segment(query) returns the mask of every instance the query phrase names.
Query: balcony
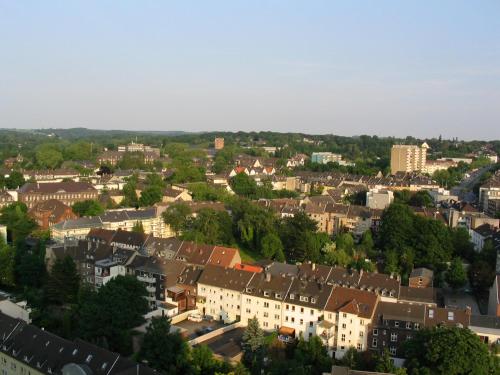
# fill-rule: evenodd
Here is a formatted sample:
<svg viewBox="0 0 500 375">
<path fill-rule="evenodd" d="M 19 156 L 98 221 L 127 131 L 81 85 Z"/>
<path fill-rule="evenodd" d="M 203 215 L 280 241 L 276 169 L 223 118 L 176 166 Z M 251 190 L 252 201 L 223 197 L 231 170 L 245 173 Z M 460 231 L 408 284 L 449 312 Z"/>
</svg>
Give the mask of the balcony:
<svg viewBox="0 0 500 375">
<path fill-rule="evenodd" d="M 156 283 L 156 279 L 154 277 L 142 276 L 137 276 L 137 279 L 142 282 L 145 283 L 154 284 Z"/>
</svg>

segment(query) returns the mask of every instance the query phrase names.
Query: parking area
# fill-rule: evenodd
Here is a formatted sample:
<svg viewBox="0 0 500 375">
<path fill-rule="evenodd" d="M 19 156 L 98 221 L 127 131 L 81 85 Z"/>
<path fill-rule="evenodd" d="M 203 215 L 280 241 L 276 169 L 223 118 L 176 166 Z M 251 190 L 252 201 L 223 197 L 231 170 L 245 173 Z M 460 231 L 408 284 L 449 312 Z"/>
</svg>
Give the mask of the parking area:
<svg viewBox="0 0 500 375">
<path fill-rule="evenodd" d="M 244 328 L 236 328 L 236 329 L 222 334 L 207 341 L 203 342 L 203 344 L 208 346 L 212 350 L 214 354 L 218 355 L 227 359 L 234 359 L 242 353 L 242 347 L 241 345 L 243 334 L 245 330 Z"/>
<path fill-rule="evenodd" d="M 201 322 L 194 322 L 187 319 L 183 321 L 175 324 L 175 326 L 186 330 L 186 338 L 190 340 L 214 330 L 220 328 L 224 326 L 224 324 L 218 321 L 208 321 L 204 320 Z"/>
</svg>

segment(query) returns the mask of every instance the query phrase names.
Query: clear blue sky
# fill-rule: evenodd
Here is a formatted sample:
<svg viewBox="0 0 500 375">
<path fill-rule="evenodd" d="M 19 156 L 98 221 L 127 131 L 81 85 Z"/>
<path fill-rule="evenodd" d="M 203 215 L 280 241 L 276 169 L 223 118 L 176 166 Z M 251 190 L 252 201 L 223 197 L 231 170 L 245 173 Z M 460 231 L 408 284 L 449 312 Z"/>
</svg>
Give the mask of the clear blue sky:
<svg viewBox="0 0 500 375">
<path fill-rule="evenodd" d="M 24 1 L 0 0 L 0 127 L 36 128 L 82 126 L 92 128 L 176 130 L 268 130 L 351 135 L 358 134 L 434 136 L 486 139 L 500 138 L 500 0 L 482 1 L 461 0 L 271 1 L 207 1 L 106 1 Z"/>
</svg>

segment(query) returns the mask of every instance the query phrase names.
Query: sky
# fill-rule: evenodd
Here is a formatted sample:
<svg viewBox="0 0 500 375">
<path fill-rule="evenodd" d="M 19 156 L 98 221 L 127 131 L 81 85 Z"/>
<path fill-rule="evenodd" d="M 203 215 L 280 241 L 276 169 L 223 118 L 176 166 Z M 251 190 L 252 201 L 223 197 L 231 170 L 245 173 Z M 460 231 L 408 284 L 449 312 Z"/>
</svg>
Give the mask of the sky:
<svg viewBox="0 0 500 375">
<path fill-rule="evenodd" d="M 82 127 L 103 129 L 211 131 L 253 131 L 262 130 L 319 134 L 437 137 L 468 139 L 500 139 L 500 0 L 382 0 L 270 1 L 206 0 L 152 1 L 100 0 L 22 1 L 0 0 L 0 128 L 61 128 Z"/>
</svg>

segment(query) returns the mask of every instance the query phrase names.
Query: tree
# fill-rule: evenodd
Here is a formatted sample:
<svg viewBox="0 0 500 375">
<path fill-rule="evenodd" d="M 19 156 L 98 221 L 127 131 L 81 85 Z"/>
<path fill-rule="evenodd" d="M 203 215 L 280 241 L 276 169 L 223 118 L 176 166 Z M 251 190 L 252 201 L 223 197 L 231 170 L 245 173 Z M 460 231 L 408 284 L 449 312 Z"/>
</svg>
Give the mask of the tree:
<svg viewBox="0 0 500 375">
<path fill-rule="evenodd" d="M 98 201 L 92 200 L 83 200 L 85 201 L 75 202 L 72 207 L 73 212 L 80 217 L 89 216 L 96 216 L 100 215 L 104 213 L 104 208 Z"/>
<path fill-rule="evenodd" d="M 493 283 L 495 276 L 495 272 L 494 265 L 486 261 L 479 259 L 472 263 L 469 268 L 468 272 L 470 283 L 473 289 L 479 294 L 486 293 Z"/>
<path fill-rule="evenodd" d="M 52 303 L 61 305 L 67 303 L 76 303 L 80 285 L 80 278 L 75 264 L 72 258 L 68 255 L 61 259 L 57 259 L 51 269 L 45 288 L 45 295 L 49 303 Z"/>
<path fill-rule="evenodd" d="M 336 241 L 335 240 L 337 249 L 341 249 L 345 251 L 350 254 L 352 254 L 354 249 L 354 240 L 351 234 L 349 233 L 342 233 L 337 236 Z"/>
<path fill-rule="evenodd" d="M 62 153 L 58 150 L 56 145 L 52 144 L 43 144 L 37 147 L 36 154 L 36 160 L 39 165 L 43 168 L 55 169 L 57 167 L 62 163 L 64 159 Z"/>
<path fill-rule="evenodd" d="M 466 228 L 462 227 L 456 227 L 451 233 L 453 249 L 454 249 L 454 254 L 470 261 L 472 261 L 475 255 L 474 246 L 470 240 L 470 236 Z"/>
<path fill-rule="evenodd" d="M 428 191 L 424 190 L 420 190 L 413 194 L 410 199 L 408 203 L 412 206 L 419 207 L 431 207 L 434 205 L 433 200 L 431 196 Z"/>
<path fill-rule="evenodd" d="M 455 256 L 452 261 L 448 270 L 446 273 L 446 283 L 454 289 L 458 289 L 462 287 L 466 284 L 467 280 L 467 274 L 464 268 L 461 259 Z"/>
<path fill-rule="evenodd" d="M 141 195 L 139 201 L 139 205 L 145 207 L 149 206 L 153 206 L 154 204 L 162 201 L 163 193 L 163 188 L 159 186 L 155 185 L 151 186 L 149 186 L 144 190 L 141 193 Z"/>
<path fill-rule="evenodd" d="M 377 355 L 375 359 L 376 361 L 374 370 L 378 372 L 384 373 L 388 373 L 398 375 L 406 375 L 407 373 L 405 368 L 397 368 L 394 364 L 389 352 L 386 347 L 381 355 Z"/>
<path fill-rule="evenodd" d="M 185 230 L 182 236 L 183 239 L 197 241 L 195 242 L 217 245 L 222 245 L 231 246 L 234 242 L 234 237 L 232 231 L 232 219 L 226 211 L 218 211 L 208 208 L 204 208 L 199 210 L 196 217 L 189 220 L 185 226 Z"/>
<path fill-rule="evenodd" d="M 454 327 L 438 326 L 431 329 L 423 329 L 417 332 L 412 340 L 407 341 L 405 348 L 406 359 L 405 366 L 408 370 L 410 374 L 433 374 L 454 375 L 465 374 L 484 375 L 498 373 L 499 360 L 489 353 L 487 345 L 484 344 L 479 337 L 468 329 Z"/>
<path fill-rule="evenodd" d="M 245 197 L 251 197 L 255 195 L 257 190 L 257 185 L 255 181 L 249 176 L 242 172 L 243 173 L 239 173 L 230 180 L 230 185 L 233 191 L 238 195 Z"/>
<path fill-rule="evenodd" d="M 247 365 L 253 369 L 260 368 L 262 364 L 264 344 L 264 331 L 260 328 L 258 319 L 256 317 L 249 319 L 248 324 L 244 332 L 242 339 L 243 357 L 244 361 Z"/>
<path fill-rule="evenodd" d="M 189 206 L 184 203 L 174 203 L 167 208 L 162 214 L 163 219 L 166 224 L 169 225 L 176 235 L 177 237 L 183 229 L 184 229 L 191 214 L 191 210 Z"/>
<path fill-rule="evenodd" d="M 194 347 L 191 353 L 191 363 L 194 373 L 202 375 L 209 374 L 220 374 L 227 373 L 231 370 L 231 366 L 227 363 L 221 361 L 214 358 L 213 353 L 207 345 L 202 344 Z"/>
<path fill-rule="evenodd" d="M 148 303 L 145 297 L 147 293 L 144 285 L 133 276 L 118 276 L 94 292 L 86 293 L 80 302 L 79 311 L 80 334 L 82 338 L 123 354 L 130 354 L 132 349 L 130 330 L 144 323 L 143 315 L 149 311 Z"/>
<path fill-rule="evenodd" d="M 178 331 L 171 334 L 170 329 L 171 327 L 170 318 L 162 316 L 160 317 L 153 317 L 150 324 L 147 328 L 138 356 L 141 361 L 147 361 L 147 365 L 165 374 L 181 374 L 190 372 L 189 355 L 189 347 Z"/>
<path fill-rule="evenodd" d="M 139 233 L 144 233 L 144 227 L 142 221 L 136 221 L 134 224 L 133 229 L 132 227 L 132 232 Z"/>
<path fill-rule="evenodd" d="M 8 178 L 6 178 L 5 182 L 5 186 L 9 189 L 16 189 L 21 186 L 24 185 L 25 181 L 24 177 L 22 173 L 18 171 L 15 171 L 11 172 Z"/>
<path fill-rule="evenodd" d="M 285 261 L 283 249 L 283 245 L 279 237 L 274 233 L 269 233 L 263 237 L 261 243 L 262 255 L 268 259 L 275 259 L 278 261 Z"/>
<path fill-rule="evenodd" d="M 306 213 L 300 212 L 291 217 L 284 218 L 280 227 L 280 237 L 285 249 L 287 260 L 291 262 L 296 262 L 305 260 L 308 252 L 308 245 L 310 245 L 310 237 L 306 234 L 311 233 L 316 233 L 317 229 L 317 223 L 308 217 Z"/>
<path fill-rule="evenodd" d="M 0 285 L 10 287 L 14 286 L 15 280 L 15 253 L 14 248 L 8 245 L 0 234 Z"/>
<path fill-rule="evenodd" d="M 296 359 L 298 366 L 302 368 L 308 374 L 322 374 L 331 370 L 332 362 L 326 348 L 322 343 L 321 339 L 317 336 L 312 336 L 306 341 L 301 337 L 294 352 L 294 358 Z"/>
<path fill-rule="evenodd" d="M 323 249 L 324 253 L 324 259 L 327 264 L 333 266 L 347 267 L 352 262 L 352 258 L 345 250 L 341 249 L 336 249 L 335 244 L 330 244 Z"/>
<path fill-rule="evenodd" d="M 3 224 L 7 226 L 8 233 L 11 241 L 17 244 L 24 241 L 24 240 L 31 232 L 37 228 L 36 222 L 28 216 L 28 210 L 26 205 L 21 202 L 16 202 L 8 206 L 3 207 L 0 211 L 0 224 Z"/>
</svg>

